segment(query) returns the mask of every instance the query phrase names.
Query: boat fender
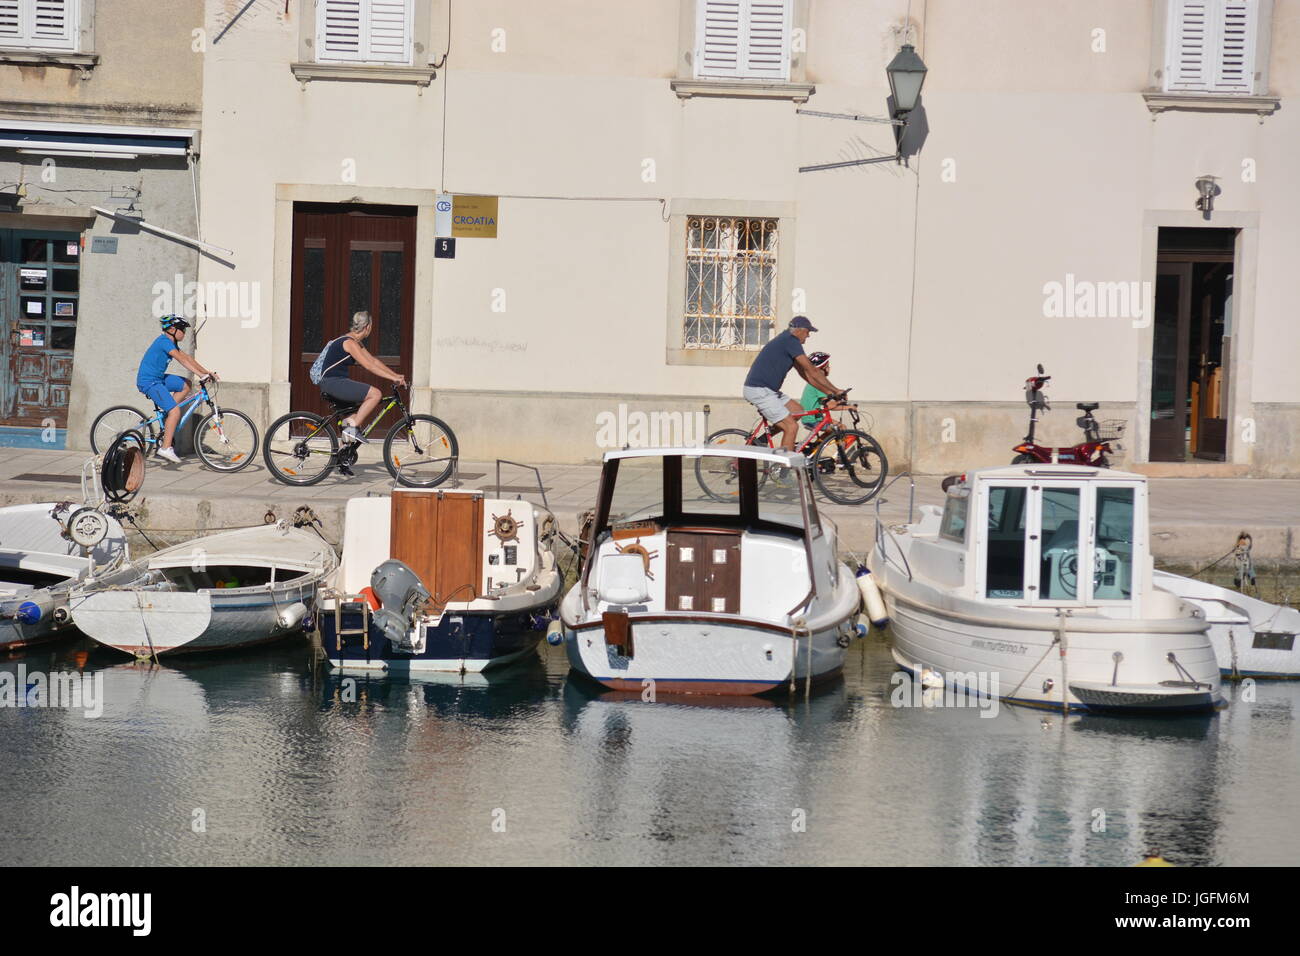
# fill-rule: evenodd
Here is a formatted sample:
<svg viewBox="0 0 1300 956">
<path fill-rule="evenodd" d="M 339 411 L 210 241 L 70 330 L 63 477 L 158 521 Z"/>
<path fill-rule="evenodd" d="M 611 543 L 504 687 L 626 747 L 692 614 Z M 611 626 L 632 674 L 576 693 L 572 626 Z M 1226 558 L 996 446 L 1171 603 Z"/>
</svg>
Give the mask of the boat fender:
<svg viewBox="0 0 1300 956">
<path fill-rule="evenodd" d="M 382 602 L 373 588 L 369 586 L 365 586 L 359 591 L 359 596 L 365 599 L 370 607 L 371 611 L 379 610 L 382 606 Z"/>
<path fill-rule="evenodd" d="M 558 646 L 563 643 L 564 633 L 562 621 L 554 620 L 548 625 L 546 633 L 546 640 L 549 645 L 554 646 Z"/>
<path fill-rule="evenodd" d="M 53 602 L 46 598 L 39 601 L 26 600 L 14 607 L 11 605 L 6 616 L 10 616 L 22 624 L 37 624 L 51 608 Z"/>
<path fill-rule="evenodd" d="M 856 618 L 853 626 L 856 636 L 860 638 L 865 638 L 870 631 L 870 623 L 864 614 L 859 614 Z"/>
<path fill-rule="evenodd" d="M 307 613 L 307 608 L 303 602 L 296 602 L 283 609 L 278 616 L 278 621 L 281 627 L 286 628 L 293 628 L 301 625 Z"/>
<path fill-rule="evenodd" d="M 70 613 L 67 607 L 58 607 L 53 611 L 52 618 L 56 625 L 65 625 L 70 621 L 71 617 Z"/>
<path fill-rule="evenodd" d="M 889 625 L 889 619 L 884 602 L 879 589 L 870 571 L 865 565 L 859 564 L 856 573 L 856 580 L 862 599 L 862 603 L 868 618 L 873 625 L 879 629 L 883 629 Z"/>
</svg>

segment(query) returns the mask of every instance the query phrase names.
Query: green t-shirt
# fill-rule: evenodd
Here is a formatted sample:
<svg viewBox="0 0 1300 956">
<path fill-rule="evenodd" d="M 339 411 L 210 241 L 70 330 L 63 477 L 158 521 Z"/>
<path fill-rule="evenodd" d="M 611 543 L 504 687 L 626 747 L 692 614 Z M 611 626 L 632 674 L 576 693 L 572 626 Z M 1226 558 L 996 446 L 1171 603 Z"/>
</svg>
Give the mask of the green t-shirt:
<svg viewBox="0 0 1300 956">
<path fill-rule="evenodd" d="M 814 408 L 819 400 L 826 397 L 826 393 L 821 392 L 811 384 L 806 384 L 800 400 L 803 408 L 808 409 Z M 820 417 L 820 413 L 801 417 L 801 421 L 806 425 L 811 427 L 816 424 Z"/>
</svg>

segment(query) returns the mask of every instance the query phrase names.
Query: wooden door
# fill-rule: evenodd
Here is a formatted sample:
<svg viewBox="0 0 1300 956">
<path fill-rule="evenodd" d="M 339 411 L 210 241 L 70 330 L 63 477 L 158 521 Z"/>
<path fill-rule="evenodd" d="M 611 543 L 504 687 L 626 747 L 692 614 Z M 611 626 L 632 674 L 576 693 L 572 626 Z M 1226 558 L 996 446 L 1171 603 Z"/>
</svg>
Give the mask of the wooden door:
<svg viewBox="0 0 1300 956">
<path fill-rule="evenodd" d="M 699 613 L 738 614 L 740 610 L 741 534 L 733 532 L 669 531 L 665 607 L 670 611 L 693 611 Z"/>
<path fill-rule="evenodd" d="M 4 325 L 0 347 L 0 424 L 42 426 L 50 422 L 61 428 L 66 426 L 77 325 L 80 318 L 80 234 L 21 230 L 0 230 L 0 320 Z"/>
<path fill-rule="evenodd" d="M 311 365 L 327 343 L 348 331 L 351 316 L 358 311 L 370 311 L 375 328 L 364 346 L 388 367 L 412 380 L 412 362 L 416 211 L 414 207 L 297 203 L 294 208 L 291 308 L 290 376 L 292 408 L 325 413 L 330 408 L 308 376 Z M 389 392 L 390 384 L 355 365 L 348 371 L 351 377 Z M 394 420 L 389 419 L 371 437 L 381 437 Z"/>
<path fill-rule="evenodd" d="M 1189 344 L 1192 266 L 1189 262 L 1159 263 L 1157 270 L 1154 310 L 1149 461 L 1184 461 L 1186 454 L 1188 375 L 1187 353 Z"/>
<path fill-rule="evenodd" d="M 450 601 L 470 601 L 479 596 L 483 557 L 483 500 L 480 494 L 395 489 L 392 497 L 390 535 L 390 557 L 403 562 L 414 571 L 431 594 L 433 603 L 440 608 Z"/>
</svg>

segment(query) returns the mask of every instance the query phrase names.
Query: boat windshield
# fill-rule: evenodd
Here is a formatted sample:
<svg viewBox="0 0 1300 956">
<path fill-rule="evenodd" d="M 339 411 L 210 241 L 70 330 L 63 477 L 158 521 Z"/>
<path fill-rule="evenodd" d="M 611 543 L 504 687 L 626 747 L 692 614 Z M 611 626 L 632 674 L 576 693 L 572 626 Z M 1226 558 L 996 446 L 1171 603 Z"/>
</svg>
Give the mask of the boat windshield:
<svg viewBox="0 0 1300 956">
<path fill-rule="evenodd" d="M 803 479 L 765 461 L 755 461 L 751 479 L 755 485 L 754 505 L 748 514 L 743 512 L 741 486 L 746 481 L 741 460 L 725 456 L 683 454 L 678 456 L 617 459 L 617 476 L 609 508 L 608 523 L 614 525 L 660 518 L 685 519 L 724 517 L 737 522 L 768 522 L 799 530 L 804 529 Z M 817 516 L 811 495 L 806 496 L 811 525 L 817 530 Z"/>
</svg>

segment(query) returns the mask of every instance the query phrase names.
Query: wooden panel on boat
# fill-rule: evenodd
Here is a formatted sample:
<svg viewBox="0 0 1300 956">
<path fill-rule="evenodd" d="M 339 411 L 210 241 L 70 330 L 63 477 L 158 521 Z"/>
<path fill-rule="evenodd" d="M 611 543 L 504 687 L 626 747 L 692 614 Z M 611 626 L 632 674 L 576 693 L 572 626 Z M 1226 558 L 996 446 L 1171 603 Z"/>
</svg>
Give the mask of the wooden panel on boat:
<svg viewBox="0 0 1300 956">
<path fill-rule="evenodd" d="M 468 601 L 478 597 L 482 563 L 483 531 L 483 500 L 481 495 L 449 492 L 429 492 L 395 489 L 392 498 L 390 540 L 390 557 L 405 563 L 418 575 L 432 596 L 432 603 L 440 607 L 451 601 Z"/>
<path fill-rule="evenodd" d="M 741 533 L 708 529 L 690 532 L 671 530 L 668 534 L 668 553 L 665 595 L 665 610 L 723 614 L 740 613 L 741 549 Z"/>
<path fill-rule="evenodd" d="M 606 645 L 615 647 L 616 653 L 629 658 L 634 657 L 634 648 L 631 627 L 629 617 L 626 611 L 607 611 L 602 614 L 602 623 L 604 631 Z"/>
</svg>

